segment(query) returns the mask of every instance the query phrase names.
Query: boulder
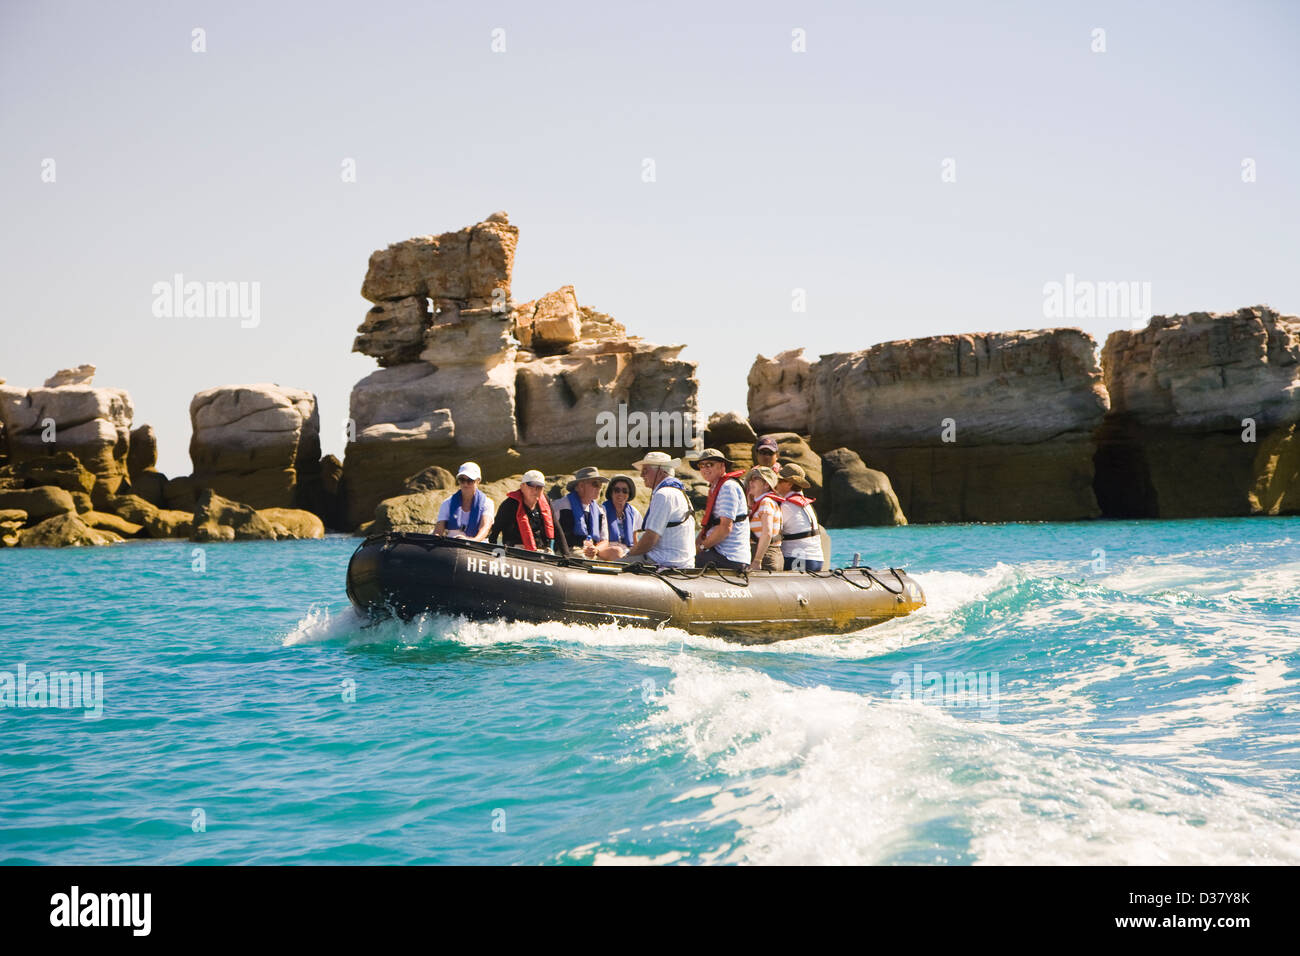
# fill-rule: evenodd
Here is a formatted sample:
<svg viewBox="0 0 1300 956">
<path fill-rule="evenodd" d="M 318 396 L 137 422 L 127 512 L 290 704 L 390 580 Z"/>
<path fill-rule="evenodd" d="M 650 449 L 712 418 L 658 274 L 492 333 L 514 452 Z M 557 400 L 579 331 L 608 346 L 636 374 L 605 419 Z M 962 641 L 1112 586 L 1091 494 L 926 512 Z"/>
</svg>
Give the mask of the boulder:
<svg viewBox="0 0 1300 956">
<path fill-rule="evenodd" d="M 195 395 L 189 407 L 193 431 L 190 447 L 195 485 L 259 508 L 295 506 L 298 481 L 307 473 L 315 473 L 320 461 L 319 420 L 315 396 L 308 391 L 264 384 L 210 388 Z"/>
<path fill-rule="evenodd" d="M 793 354 L 785 352 L 779 376 L 762 357 L 751 372 L 751 419 L 761 430 L 775 422 L 774 407 L 787 409 L 783 421 L 806 425 L 814 451 L 846 447 L 857 452 L 868 467 L 887 473 L 903 509 L 912 522 L 958 521 L 1069 520 L 1100 516 L 1093 488 L 1093 436 L 1109 405 L 1091 337 L 1076 328 L 952 335 L 884 343 L 859 352 L 824 355 L 804 371 Z M 780 382 L 774 393 L 763 391 L 762 382 Z M 807 400 L 806 416 L 800 421 L 801 400 Z"/>
<path fill-rule="evenodd" d="M 19 533 L 21 529 L 27 522 L 27 512 L 21 509 L 0 509 L 0 547 L 12 547 L 17 546 L 19 539 Z"/>
<path fill-rule="evenodd" d="M 424 469 L 406 479 L 402 487 L 408 493 L 431 492 L 441 492 L 445 494 L 458 487 L 457 478 L 452 472 L 439 466 L 435 465 Z"/>
<path fill-rule="evenodd" d="M 433 492 L 416 492 L 383 500 L 375 509 L 373 521 L 367 533 L 375 534 L 397 531 L 431 532 L 435 529 L 438 510 L 445 495 L 440 495 Z"/>
<path fill-rule="evenodd" d="M 45 380 L 44 386 L 48 388 L 55 388 L 70 385 L 91 385 L 97 368 L 90 364 L 84 364 L 72 368 L 61 369 Z"/>
<path fill-rule="evenodd" d="M 91 511 L 78 516 L 82 522 L 93 528 L 111 531 L 124 538 L 138 536 L 142 531 L 144 526 L 126 520 L 115 514 Z"/>
<path fill-rule="evenodd" d="M 294 539 L 319 539 L 324 537 L 324 525 L 319 517 L 305 510 L 272 508 L 258 510 L 258 515 L 267 520 L 274 530 L 277 540 Z"/>
<path fill-rule="evenodd" d="M 515 309 L 514 316 L 515 335 L 522 346 L 539 355 L 553 354 L 576 342 L 582 337 L 583 317 L 577 302 L 574 286 L 568 285 Z"/>
<path fill-rule="evenodd" d="M 271 522 L 251 506 L 226 499 L 210 489 L 206 489 L 199 494 L 193 518 L 193 530 L 190 536 L 191 541 L 214 541 L 276 539 L 276 532 Z"/>
<path fill-rule="evenodd" d="M 149 469 L 132 476 L 130 484 L 132 493 L 159 507 L 167 506 L 168 480 L 165 475 L 153 469 Z M 192 495 L 187 501 L 181 502 L 185 507 L 192 509 L 193 505 Z"/>
<path fill-rule="evenodd" d="M 110 498 L 106 505 L 109 511 L 131 523 L 142 525 L 145 533 L 149 538 L 188 538 L 193 530 L 193 514 L 185 511 L 158 508 L 144 499 L 134 495 L 124 495 Z"/>
<path fill-rule="evenodd" d="M 71 453 L 97 479 L 92 493 L 100 497 L 115 494 L 127 475 L 126 461 L 133 410 L 129 394 L 121 389 L 92 387 L 88 385 L 64 385 L 59 387 L 24 389 L 0 385 L 0 423 L 4 426 L 9 465 L 58 456 L 61 451 Z"/>
<path fill-rule="evenodd" d="M 1300 318 L 1282 315 L 1264 305 L 1227 313 L 1198 313 L 1153 317 L 1143 329 L 1110 333 L 1101 357 L 1112 408 L 1098 437 L 1096 489 L 1107 516 L 1169 518 L 1300 513 Z"/>
<path fill-rule="evenodd" d="M 101 546 L 117 543 L 122 539 L 113 532 L 91 528 L 78 518 L 75 514 L 66 513 L 47 518 L 19 534 L 19 545 L 24 548 L 39 547 Z"/>
<path fill-rule="evenodd" d="M 721 449 L 722 444 L 747 444 L 752 446 L 758 436 L 750 423 L 740 412 L 731 411 L 723 413 L 715 413 L 709 417 L 703 443 L 705 447 Z"/>
<path fill-rule="evenodd" d="M 95 509 L 90 495 L 80 491 L 71 491 L 69 493 L 74 503 L 75 509 L 78 514 L 86 513 Z"/>
<path fill-rule="evenodd" d="M 893 491 L 889 478 L 882 472 L 867 468 L 860 457 L 850 449 L 841 448 L 828 451 L 821 459 L 823 474 L 823 490 L 815 505 L 820 522 L 828 527 L 890 526 L 907 524 L 907 519 Z"/>
<path fill-rule="evenodd" d="M 75 515 L 77 511 L 76 504 L 68 491 L 55 486 L 42 486 L 33 488 L 0 490 L 0 510 L 21 510 L 26 512 L 28 523 L 35 524 L 51 517 L 66 513 Z"/>
</svg>

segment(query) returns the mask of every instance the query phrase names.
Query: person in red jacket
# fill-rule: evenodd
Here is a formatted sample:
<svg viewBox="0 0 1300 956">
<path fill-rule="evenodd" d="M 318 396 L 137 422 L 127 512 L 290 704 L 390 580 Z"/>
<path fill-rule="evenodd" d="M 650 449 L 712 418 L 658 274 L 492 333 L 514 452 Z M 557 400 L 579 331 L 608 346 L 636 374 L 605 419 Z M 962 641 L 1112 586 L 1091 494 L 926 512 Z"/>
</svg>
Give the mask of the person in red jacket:
<svg viewBox="0 0 1300 956">
<path fill-rule="evenodd" d="M 523 474 L 519 490 L 509 493 L 498 510 L 488 537 L 489 542 L 496 543 L 499 539 L 506 545 L 533 551 L 552 550 L 558 534 L 560 541 L 559 553 L 567 553 L 562 531 L 556 525 L 549 502 L 543 493 L 545 478 L 540 471 L 531 470 Z"/>
</svg>

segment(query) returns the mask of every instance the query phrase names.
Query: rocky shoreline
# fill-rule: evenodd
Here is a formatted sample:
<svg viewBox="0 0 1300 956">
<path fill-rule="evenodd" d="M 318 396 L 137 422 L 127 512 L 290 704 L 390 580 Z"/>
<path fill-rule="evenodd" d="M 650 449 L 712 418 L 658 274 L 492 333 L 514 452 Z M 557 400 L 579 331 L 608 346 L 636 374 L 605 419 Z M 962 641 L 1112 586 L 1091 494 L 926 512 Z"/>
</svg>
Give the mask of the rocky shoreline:
<svg viewBox="0 0 1300 956">
<path fill-rule="evenodd" d="M 157 471 L 157 438 L 149 424 L 136 426 L 128 392 L 94 385 L 92 365 L 61 370 L 36 389 L 0 384 L 0 547 L 103 545 L 134 538 L 181 538 L 197 541 L 320 538 L 328 531 L 432 530 L 438 504 L 455 488 L 453 472 L 464 459 L 481 463 L 487 493 L 499 502 L 528 467 L 544 470 L 556 495 L 578 468 L 594 464 L 610 477 L 652 448 L 678 455 L 707 443 L 747 467 L 757 433 L 775 435 L 785 459 L 803 465 L 827 527 L 942 522 L 1300 514 L 1300 320 L 1260 305 L 1233 313 L 1154 316 L 1143 330 L 1113 332 L 1101 350 L 1090 336 L 1074 328 L 938 336 L 891 342 L 808 361 L 799 349 L 756 359 L 748 375 L 748 413 L 716 413 L 701 421 L 695 363 L 679 358 L 684 346 L 650 344 L 580 300 L 571 284 L 518 304 L 510 286 L 519 229 L 496 212 L 473 227 L 399 242 L 372 254 L 361 292 L 372 304 L 356 333 L 353 350 L 375 358 L 379 368 L 353 386 L 344 459 L 321 454 L 319 411 L 310 390 L 263 383 L 205 388 L 190 401 L 192 474 L 170 478 Z M 708 488 L 685 466 L 681 477 L 698 508 Z"/>
</svg>

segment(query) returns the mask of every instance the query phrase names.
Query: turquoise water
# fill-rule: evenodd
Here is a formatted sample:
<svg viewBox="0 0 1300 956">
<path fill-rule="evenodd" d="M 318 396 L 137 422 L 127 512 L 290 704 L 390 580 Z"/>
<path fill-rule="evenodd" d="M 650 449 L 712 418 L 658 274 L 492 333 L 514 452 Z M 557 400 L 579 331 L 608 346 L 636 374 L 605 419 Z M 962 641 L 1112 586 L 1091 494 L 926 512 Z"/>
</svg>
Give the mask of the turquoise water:
<svg viewBox="0 0 1300 956">
<path fill-rule="evenodd" d="M 823 863 L 1300 863 L 1300 519 L 870 528 L 836 533 L 836 558 L 908 566 L 928 593 L 925 611 L 857 634 L 746 648 L 672 631 L 466 623 L 436 617 L 361 630 L 343 595 L 345 566 L 357 539 L 205 545 L 201 571 L 189 542 L 141 542 L 105 549 L 0 551 L 0 671 L 100 671 L 103 710 L 0 708 L 0 861 L 12 863 L 601 863 L 636 861 Z"/>
</svg>

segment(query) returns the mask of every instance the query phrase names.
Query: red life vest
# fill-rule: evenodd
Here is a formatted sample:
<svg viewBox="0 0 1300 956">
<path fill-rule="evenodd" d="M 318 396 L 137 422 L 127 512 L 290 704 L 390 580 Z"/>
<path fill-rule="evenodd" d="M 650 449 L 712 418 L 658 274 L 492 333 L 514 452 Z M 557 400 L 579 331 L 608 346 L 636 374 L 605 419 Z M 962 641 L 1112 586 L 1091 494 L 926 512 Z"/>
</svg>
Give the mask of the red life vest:
<svg viewBox="0 0 1300 956">
<path fill-rule="evenodd" d="M 528 519 L 527 510 L 520 491 L 516 490 L 507 494 L 506 498 L 512 498 L 517 502 L 516 519 L 521 541 L 521 547 L 531 551 L 539 550 L 532 531 L 531 525 Z M 539 496 L 538 501 L 547 538 L 554 539 L 554 526 L 552 514 L 548 499 L 544 493 Z"/>
<path fill-rule="evenodd" d="M 817 499 L 810 499 L 798 492 L 793 492 L 784 498 L 784 501 L 800 507 L 806 507 L 811 505 Z"/>
<path fill-rule="evenodd" d="M 736 480 L 740 484 L 739 480 L 745 473 L 744 469 L 725 473 L 710 489 L 703 517 L 703 526 L 706 530 L 716 523 L 712 519 L 712 513 L 716 498 L 725 481 L 730 480 Z M 729 515 L 733 520 L 738 516 Z M 742 484 L 742 494 L 744 489 Z"/>
</svg>

